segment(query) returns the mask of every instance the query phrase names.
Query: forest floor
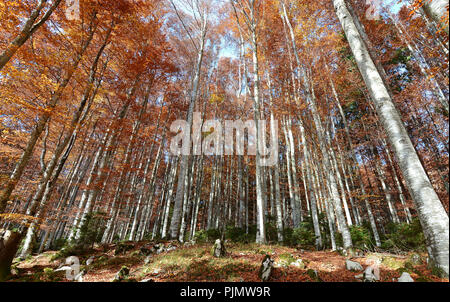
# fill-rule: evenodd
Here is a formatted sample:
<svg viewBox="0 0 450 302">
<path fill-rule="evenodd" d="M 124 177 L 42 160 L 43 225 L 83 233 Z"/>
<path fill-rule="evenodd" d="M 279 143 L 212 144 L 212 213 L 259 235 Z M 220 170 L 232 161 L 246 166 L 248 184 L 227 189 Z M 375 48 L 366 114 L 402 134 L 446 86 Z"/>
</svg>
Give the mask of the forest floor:
<svg viewBox="0 0 450 302">
<path fill-rule="evenodd" d="M 111 282 L 117 273 L 125 265 L 131 270 L 126 280 L 131 281 L 151 280 L 157 282 L 194 282 L 198 281 L 235 282 L 256 282 L 260 281 L 258 274 L 261 263 L 265 255 L 270 255 L 275 265 L 270 281 L 283 282 L 362 282 L 362 278 L 355 278 L 363 272 L 348 271 L 345 266 L 346 258 L 337 252 L 329 251 L 308 251 L 276 245 L 264 245 L 227 243 L 227 256 L 222 258 L 214 258 L 211 254 L 212 244 L 202 244 L 190 246 L 172 242 L 165 242 L 166 246 L 176 247 L 176 249 L 148 256 L 142 255 L 141 248 L 147 246 L 152 246 L 150 242 L 128 243 L 129 249 L 117 255 L 117 245 L 95 246 L 92 250 L 77 256 L 86 272 L 83 278 L 83 282 Z M 416 282 L 446 282 L 450 281 L 434 276 L 422 261 L 411 263 L 413 253 L 402 255 L 396 255 L 384 253 L 370 253 L 360 257 L 350 259 L 359 263 L 365 268 L 371 264 L 374 258 L 381 262 L 380 269 L 380 282 L 396 282 L 402 272 L 407 271 Z M 65 272 L 53 272 L 64 264 L 65 259 L 54 259 L 57 252 L 47 252 L 14 264 L 15 274 L 9 281 L 66 282 Z M 89 257 L 94 261 L 88 266 L 84 265 Z M 419 254 L 421 259 L 426 259 L 426 254 Z"/>
</svg>

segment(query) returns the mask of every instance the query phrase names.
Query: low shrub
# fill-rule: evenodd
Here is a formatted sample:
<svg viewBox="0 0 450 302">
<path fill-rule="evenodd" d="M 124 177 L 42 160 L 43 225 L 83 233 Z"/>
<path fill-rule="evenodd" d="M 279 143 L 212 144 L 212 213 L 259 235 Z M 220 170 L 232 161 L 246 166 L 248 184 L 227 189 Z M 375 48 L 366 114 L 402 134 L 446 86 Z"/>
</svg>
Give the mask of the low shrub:
<svg viewBox="0 0 450 302">
<path fill-rule="evenodd" d="M 403 223 L 395 224 L 391 223 L 386 226 L 386 234 L 382 241 L 382 248 L 389 251 L 397 250 L 406 251 L 426 251 L 425 239 L 421 225 L 419 219 L 415 218 L 411 224 Z"/>
<path fill-rule="evenodd" d="M 207 230 L 201 230 L 197 231 L 195 237 L 195 241 L 200 243 L 213 242 L 217 239 L 219 239 L 221 236 L 220 230 L 216 229 L 211 229 Z"/>
</svg>

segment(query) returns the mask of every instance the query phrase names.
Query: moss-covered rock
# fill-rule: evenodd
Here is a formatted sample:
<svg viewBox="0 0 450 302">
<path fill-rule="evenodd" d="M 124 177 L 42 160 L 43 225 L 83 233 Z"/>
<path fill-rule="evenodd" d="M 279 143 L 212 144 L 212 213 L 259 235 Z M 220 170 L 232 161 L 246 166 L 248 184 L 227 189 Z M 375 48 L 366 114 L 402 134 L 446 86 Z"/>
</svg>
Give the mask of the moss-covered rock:
<svg viewBox="0 0 450 302">
<path fill-rule="evenodd" d="M 386 256 L 382 258 L 382 264 L 387 267 L 395 270 L 399 269 L 403 267 L 404 267 L 404 261 L 394 257 Z"/>
<path fill-rule="evenodd" d="M 119 282 L 126 281 L 128 278 L 130 271 L 130 269 L 126 266 L 122 266 L 122 267 L 118 272 L 113 280 L 113 282 Z"/>
</svg>

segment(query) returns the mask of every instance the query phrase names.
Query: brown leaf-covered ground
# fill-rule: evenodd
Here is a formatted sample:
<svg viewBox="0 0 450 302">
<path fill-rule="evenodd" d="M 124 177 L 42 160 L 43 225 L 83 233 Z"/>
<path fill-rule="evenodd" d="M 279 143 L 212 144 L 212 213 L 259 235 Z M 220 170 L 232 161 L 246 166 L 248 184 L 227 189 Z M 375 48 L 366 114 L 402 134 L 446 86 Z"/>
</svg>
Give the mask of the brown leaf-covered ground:
<svg viewBox="0 0 450 302">
<path fill-rule="evenodd" d="M 223 258 L 215 258 L 211 256 L 211 244 L 184 246 L 172 242 L 164 244 L 177 245 L 177 250 L 152 255 L 148 264 L 144 264 L 146 256 L 140 254 L 140 247 L 152 245 L 147 242 L 133 243 L 133 248 L 122 255 L 115 256 L 115 245 L 97 247 L 82 255 L 77 255 L 87 272 L 83 279 L 84 282 L 110 282 L 123 265 L 130 268 L 129 280 L 138 281 L 149 279 L 156 282 L 210 281 L 245 282 L 255 282 L 260 281 L 258 274 L 260 265 L 265 255 L 270 255 L 275 262 L 275 267 L 270 281 L 277 282 L 363 282 L 355 277 L 363 272 L 349 272 L 345 267 L 345 257 L 336 252 L 330 251 L 306 251 L 299 249 L 275 245 L 237 244 L 227 244 L 227 256 Z M 412 265 L 410 254 L 400 256 L 389 254 L 373 253 L 351 260 L 358 262 L 365 268 L 377 258 L 381 263 L 380 268 L 381 282 L 396 282 L 403 271 L 408 271 L 416 282 L 448 282 L 449 280 L 434 276 L 423 260 L 421 264 Z M 13 277 L 10 281 L 54 281 L 65 282 L 64 272 L 56 273 L 52 271 L 63 264 L 64 259 L 51 260 L 57 252 L 48 252 L 31 258 L 16 264 L 19 274 Z M 92 256 L 96 257 L 94 261 L 89 267 L 84 266 L 86 260 Z M 304 267 L 292 264 L 299 259 L 303 261 Z M 426 255 L 421 254 L 421 259 L 426 259 Z M 313 272 L 317 272 L 318 279 Z"/>
</svg>

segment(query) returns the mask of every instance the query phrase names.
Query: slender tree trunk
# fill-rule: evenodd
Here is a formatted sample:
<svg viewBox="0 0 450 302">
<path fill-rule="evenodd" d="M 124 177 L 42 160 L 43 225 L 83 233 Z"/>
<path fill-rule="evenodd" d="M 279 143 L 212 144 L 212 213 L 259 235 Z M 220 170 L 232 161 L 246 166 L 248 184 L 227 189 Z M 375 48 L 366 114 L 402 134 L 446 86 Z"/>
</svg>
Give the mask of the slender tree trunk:
<svg viewBox="0 0 450 302">
<path fill-rule="evenodd" d="M 186 189 L 185 186 L 190 155 L 182 155 L 181 160 L 177 188 L 173 213 L 170 228 L 170 237 L 173 239 L 177 239 L 179 234 L 179 230 L 181 219 L 183 204 L 185 202 L 184 198 Z M 193 121 L 193 113 L 198 96 L 199 87 L 201 75 L 201 71 L 204 53 L 205 42 L 207 30 L 207 16 L 203 16 L 200 43 L 197 54 L 197 60 L 194 72 L 194 77 L 191 88 L 189 108 L 187 116 L 187 120 L 189 127 L 189 133 L 191 132 Z"/>
<path fill-rule="evenodd" d="M 96 20 L 96 16 L 94 15 L 91 22 L 89 35 L 82 45 L 81 50 L 77 55 L 54 93 L 53 93 L 46 110 L 42 116 L 38 120 L 31 134 L 26 147 L 7 183 L 4 190 L 0 193 L 0 213 L 5 212 L 6 204 L 20 179 L 28 163 L 32 156 L 33 151 L 37 141 L 46 126 L 47 123 L 51 116 L 52 112 L 55 108 L 70 80 L 74 74 L 79 64 L 93 37 L 97 27 L 97 25 L 92 23 Z"/>
<path fill-rule="evenodd" d="M 36 21 L 43 10 L 47 0 L 40 0 L 36 7 L 32 12 L 30 16 L 26 21 L 20 33 L 11 41 L 7 47 L 0 56 L 0 72 L 7 63 L 8 63 L 20 47 L 25 44 L 28 40 L 50 17 L 55 10 L 60 4 L 61 0 L 54 0 L 53 3 L 39 21 Z"/>
</svg>

